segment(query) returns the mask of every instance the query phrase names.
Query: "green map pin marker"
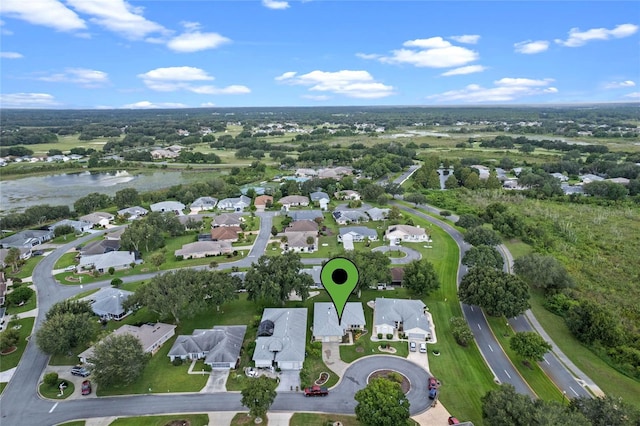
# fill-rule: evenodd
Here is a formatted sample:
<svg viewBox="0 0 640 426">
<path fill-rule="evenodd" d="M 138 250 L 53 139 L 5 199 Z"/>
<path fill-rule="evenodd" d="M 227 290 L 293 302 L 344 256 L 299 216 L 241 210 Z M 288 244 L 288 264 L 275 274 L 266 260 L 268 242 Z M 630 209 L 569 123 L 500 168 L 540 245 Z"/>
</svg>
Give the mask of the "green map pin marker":
<svg viewBox="0 0 640 426">
<path fill-rule="evenodd" d="M 322 284 L 330 296 L 337 312 L 339 324 L 341 324 L 341 318 L 349 296 L 356 287 L 358 280 L 358 270 L 353 262 L 345 258 L 336 257 L 330 260 L 323 266 L 320 277 Z"/>
</svg>

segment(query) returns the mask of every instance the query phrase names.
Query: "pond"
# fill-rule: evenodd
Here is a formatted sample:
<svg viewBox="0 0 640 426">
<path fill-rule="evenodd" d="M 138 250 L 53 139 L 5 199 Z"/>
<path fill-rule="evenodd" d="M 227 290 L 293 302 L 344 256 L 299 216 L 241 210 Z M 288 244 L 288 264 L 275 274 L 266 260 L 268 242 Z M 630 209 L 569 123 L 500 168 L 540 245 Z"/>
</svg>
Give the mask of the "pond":
<svg viewBox="0 0 640 426">
<path fill-rule="evenodd" d="M 103 193 L 112 196 L 118 191 L 125 188 L 136 188 L 140 193 L 164 188 L 186 182 L 181 172 L 162 171 L 146 174 L 133 174 L 123 171 L 92 173 L 88 171 L 77 173 L 70 173 L 32 177 L 0 182 L 0 209 L 3 213 L 12 212 L 20 212 L 31 206 L 44 204 L 55 205 L 66 205 L 72 208 L 75 201 L 80 198 L 94 192 Z"/>
</svg>

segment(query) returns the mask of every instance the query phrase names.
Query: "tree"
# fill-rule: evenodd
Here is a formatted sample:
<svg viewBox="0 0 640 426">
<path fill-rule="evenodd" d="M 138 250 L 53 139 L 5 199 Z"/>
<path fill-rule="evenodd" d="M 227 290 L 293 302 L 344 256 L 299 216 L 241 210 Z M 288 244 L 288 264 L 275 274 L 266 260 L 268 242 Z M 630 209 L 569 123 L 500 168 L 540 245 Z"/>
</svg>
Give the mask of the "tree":
<svg viewBox="0 0 640 426">
<path fill-rule="evenodd" d="M 428 175 L 424 185 L 426 189 L 441 189 L 440 178 L 439 174 L 438 174 L 437 170 L 433 169 L 428 173 Z"/>
<path fill-rule="evenodd" d="M 69 225 L 61 225 L 56 227 L 55 226 L 54 233 L 55 237 L 72 234 L 75 233 L 75 229 L 73 226 Z"/>
<path fill-rule="evenodd" d="M 245 277 L 244 284 L 247 290 L 249 300 L 260 301 L 265 303 L 281 305 L 288 300 L 292 290 L 304 300 L 308 297 L 308 289 L 313 284 L 313 280 L 310 275 L 299 272 L 303 267 L 299 253 L 288 252 L 283 255 L 277 257 L 261 256 L 256 263 L 252 263 L 252 267 L 247 273 Z"/>
<path fill-rule="evenodd" d="M 445 189 L 454 189 L 459 187 L 458 179 L 452 174 L 446 179 L 445 184 Z"/>
<path fill-rule="evenodd" d="M 12 247 L 8 249 L 4 262 L 6 265 L 10 265 L 13 273 L 18 271 L 20 264 L 24 262 L 21 258 L 21 253 L 19 249 L 15 247 Z"/>
<path fill-rule="evenodd" d="M 218 271 L 181 269 L 156 276 L 148 283 L 139 287 L 134 294 L 123 303 L 123 308 L 128 309 L 143 306 L 165 318 L 172 316 L 178 324 L 181 318 L 190 318 L 214 306 L 218 306 L 235 297 L 239 278 L 230 276 L 230 274 Z"/>
<path fill-rule="evenodd" d="M 12 306 L 17 306 L 21 304 L 26 303 L 30 298 L 34 296 L 35 292 L 30 288 L 26 286 L 21 286 L 16 288 L 11 292 L 7 294 L 6 299 L 7 303 Z"/>
<path fill-rule="evenodd" d="M 76 200 L 74 204 L 74 209 L 76 213 L 81 214 L 86 214 L 108 207 L 112 202 L 111 197 L 105 194 L 95 192 L 87 195 Z"/>
<path fill-rule="evenodd" d="M 492 425 L 528 426 L 531 425 L 535 410 L 532 400 L 528 396 L 517 393 L 512 384 L 503 384 L 497 389 L 492 390 L 488 392 L 481 398 L 483 417 L 485 424 Z"/>
<path fill-rule="evenodd" d="M 500 253 L 493 247 L 486 245 L 479 245 L 473 247 L 466 252 L 462 260 L 462 264 L 472 267 L 477 266 L 483 266 L 490 267 L 501 270 L 504 265 L 504 261 Z"/>
<path fill-rule="evenodd" d="M 406 195 L 404 198 L 405 201 L 412 203 L 414 203 L 416 206 L 420 204 L 425 204 L 427 200 L 425 195 L 424 195 L 420 193 L 413 193 Z"/>
<path fill-rule="evenodd" d="M 475 189 L 479 188 L 481 184 L 479 176 L 476 172 L 472 172 L 468 174 L 467 174 L 463 182 L 463 186 L 469 189 Z"/>
<path fill-rule="evenodd" d="M 135 188 L 126 188 L 116 192 L 113 201 L 119 209 L 121 209 L 138 205 L 141 201 L 140 196 L 138 192 Z"/>
<path fill-rule="evenodd" d="M 521 357 L 528 361 L 542 361 L 545 354 L 552 349 L 551 345 L 547 342 L 536 332 L 517 332 L 510 340 L 510 348 L 516 352 Z"/>
<path fill-rule="evenodd" d="M 569 408 L 571 411 L 580 413 L 590 421 L 592 426 L 604 426 L 615 425 L 630 426 L 640 424 L 640 412 L 632 406 L 619 398 L 608 396 L 594 398 L 588 397 L 581 397 L 570 400 Z"/>
<path fill-rule="evenodd" d="M 472 332 L 464 318 L 460 317 L 453 317 L 450 319 L 451 331 L 453 336 L 456 341 L 461 345 L 467 347 L 468 343 L 472 341 L 474 337 Z"/>
<path fill-rule="evenodd" d="M 83 346 L 92 340 L 96 333 L 96 323 L 88 313 L 74 314 L 69 312 L 50 314 L 36 333 L 36 341 L 40 349 L 47 354 L 52 354 L 66 355 L 73 349 Z"/>
<path fill-rule="evenodd" d="M 599 342 L 605 346 L 613 347 L 619 344 L 623 339 L 619 320 L 616 314 L 596 302 L 585 299 L 570 308 L 566 320 L 567 325 L 570 331 L 582 342 L 589 345 L 595 342 Z"/>
<path fill-rule="evenodd" d="M 486 310 L 489 315 L 512 317 L 519 315 L 530 307 L 528 302 L 529 296 L 527 284 L 516 276 L 491 268 L 477 266 L 471 269 L 463 278 L 459 287 L 458 294 L 461 302 L 479 306 Z"/>
<path fill-rule="evenodd" d="M 146 220 L 143 219 L 132 222 L 125 230 L 121 236 L 121 245 L 124 249 L 137 252 L 149 252 L 160 248 L 164 246 L 164 239 L 162 235 L 162 228 L 158 229 Z"/>
<path fill-rule="evenodd" d="M 101 386 L 107 387 L 116 386 L 125 386 L 136 381 L 142 373 L 149 359 L 149 355 L 145 353 L 140 340 L 135 336 L 131 334 L 123 334 L 117 335 L 113 334 L 108 336 L 95 345 L 93 354 L 88 360 L 93 366 L 92 372 L 94 380 Z"/>
<path fill-rule="evenodd" d="M 545 256 L 537 253 L 533 253 L 520 257 L 514 261 L 514 272 L 530 285 L 535 288 L 539 288 L 547 291 L 556 291 L 565 288 L 575 287 L 575 283 L 566 270 L 564 266 L 552 256 Z"/>
<path fill-rule="evenodd" d="M 469 230 L 476 227 L 482 226 L 483 222 L 481 218 L 476 215 L 470 214 L 462 214 L 456 224 L 456 225 L 465 228 Z"/>
<path fill-rule="evenodd" d="M 414 260 L 404 267 L 404 272 L 403 285 L 412 292 L 420 297 L 426 296 L 440 287 L 438 276 L 431 262 L 425 258 L 420 260 Z"/>
<path fill-rule="evenodd" d="M 165 257 L 164 253 L 158 252 L 159 253 L 155 253 L 149 257 L 149 262 L 151 263 L 159 269 L 159 268 L 165 261 Z"/>
<path fill-rule="evenodd" d="M 492 229 L 481 227 L 476 227 L 467 231 L 464 235 L 464 240 L 470 244 L 476 246 L 482 245 L 495 246 L 501 243 L 501 239 L 497 232 L 493 231 Z"/>
<path fill-rule="evenodd" d="M 241 404 L 249 409 L 249 413 L 253 416 L 261 418 L 265 416 L 269 408 L 273 403 L 277 395 L 276 389 L 277 385 L 277 381 L 268 377 L 263 375 L 253 380 L 250 385 L 245 387 L 241 392 L 242 397 Z"/>
<path fill-rule="evenodd" d="M 358 270 L 358 281 L 355 289 L 359 294 L 363 289 L 374 288 L 380 283 L 387 283 L 391 281 L 391 274 L 390 269 L 391 261 L 383 252 L 361 251 L 347 251 L 342 256 L 352 261 Z"/>
<path fill-rule="evenodd" d="M 492 169 L 489 174 L 489 176 L 485 182 L 484 187 L 488 189 L 497 189 L 502 188 L 502 183 L 498 178 L 495 169 Z"/>
<path fill-rule="evenodd" d="M 11 327 L 0 334 L 0 352 L 6 351 L 16 346 L 20 339 L 20 331 Z"/>
<path fill-rule="evenodd" d="M 394 426 L 406 424 L 409 418 L 409 409 L 410 405 L 408 399 L 402 391 L 400 384 L 384 378 L 374 378 L 368 383 L 366 387 L 356 392 L 354 398 L 358 403 L 355 410 L 357 420 L 368 426 Z"/>
<path fill-rule="evenodd" d="M 94 315 L 89 301 L 83 301 L 67 299 L 56 303 L 47 311 L 45 319 L 49 319 L 55 315 L 60 314 L 65 314 L 69 313 L 75 315 L 83 315 L 81 314 Z"/>
</svg>

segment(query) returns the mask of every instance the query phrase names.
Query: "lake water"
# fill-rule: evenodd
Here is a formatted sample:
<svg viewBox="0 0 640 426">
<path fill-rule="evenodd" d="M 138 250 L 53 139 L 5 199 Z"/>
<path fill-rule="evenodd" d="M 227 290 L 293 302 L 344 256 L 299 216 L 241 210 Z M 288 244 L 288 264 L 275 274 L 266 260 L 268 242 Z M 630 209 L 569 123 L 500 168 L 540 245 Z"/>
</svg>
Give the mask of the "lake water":
<svg viewBox="0 0 640 426">
<path fill-rule="evenodd" d="M 76 200 L 90 193 L 97 192 L 113 196 L 118 191 L 125 188 L 134 188 L 141 192 L 156 190 L 165 188 L 185 182 L 181 172 L 156 172 L 152 174 L 131 174 L 126 171 L 95 173 L 87 172 L 61 174 L 45 176 L 32 177 L 0 182 L 0 212 L 20 212 L 31 206 L 43 204 L 56 205 L 67 205 L 73 209 L 73 205 Z"/>
</svg>

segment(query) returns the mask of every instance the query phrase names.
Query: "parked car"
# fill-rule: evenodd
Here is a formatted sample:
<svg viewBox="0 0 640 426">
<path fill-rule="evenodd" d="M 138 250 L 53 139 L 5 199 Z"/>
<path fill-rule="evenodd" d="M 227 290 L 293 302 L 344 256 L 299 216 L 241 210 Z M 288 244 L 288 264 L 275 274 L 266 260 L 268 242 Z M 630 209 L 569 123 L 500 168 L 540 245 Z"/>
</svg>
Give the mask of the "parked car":
<svg viewBox="0 0 640 426">
<path fill-rule="evenodd" d="M 429 377 L 428 382 L 428 388 L 429 390 L 434 389 L 438 387 L 438 383 L 436 378 L 434 377 Z"/>
<path fill-rule="evenodd" d="M 419 349 L 420 353 L 425 353 L 427 352 L 427 348 L 426 343 L 420 343 L 420 345 Z"/>
<path fill-rule="evenodd" d="M 411 352 L 415 352 L 416 350 L 416 342 L 411 341 L 409 345 L 409 348 Z"/>
<path fill-rule="evenodd" d="M 429 390 L 429 399 L 434 400 L 436 399 L 438 392 L 437 388 L 433 388 Z"/>
<path fill-rule="evenodd" d="M 448 424 L 451 425 L 460 424 L 459 420 L 455 417 L 454 416 L 450 416 L 448 419 Z"/>
<path fill-rule="evenodd" d="M 84 395 L 88 395 L 92 392 L 91 383 L 89 380 L 84 380 L 82 383 L 81 390 L 81 394 Z"/>
<path fill-rule="evenodd" d="M 71 374 L 76 376 L 87 377 L 90 375 L 90 371 L 83 367 L 79 366 L 76 366 L 71 369 Z"/>
<path fill-rule="evenodd" d="M 74 271 L 76 270 L 76 266 L 72 265 L 66 267 L 65 266 L 64 271 L 69 272 Z"/>
</svg>

